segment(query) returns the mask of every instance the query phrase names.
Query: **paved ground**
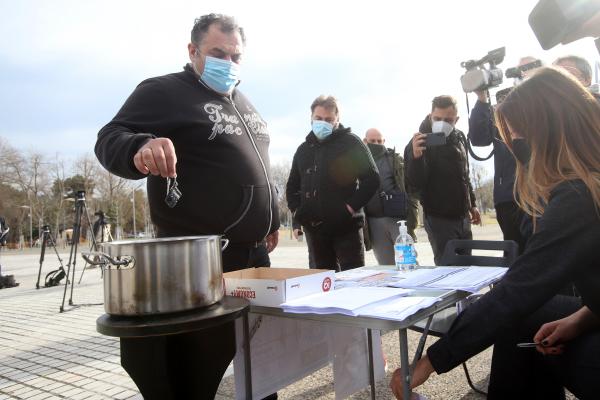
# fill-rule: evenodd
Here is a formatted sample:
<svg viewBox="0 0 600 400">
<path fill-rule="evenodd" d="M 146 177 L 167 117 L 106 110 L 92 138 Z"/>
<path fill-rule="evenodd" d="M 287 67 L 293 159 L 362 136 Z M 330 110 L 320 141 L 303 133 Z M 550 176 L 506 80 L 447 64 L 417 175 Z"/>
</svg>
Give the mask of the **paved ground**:
<svg viewBox="0 0 600 400">
<path fill-rule="evenodd" d="M 39 260 L 39 249 L 25 251 L 3 251 L 0 257 L 3 274 L 14 274 L 21 287 L 0 290 L 0 399 L 141 399 L 135 385 L 120 366 L 118 339 L 100 335 L 95 330 L 95 319 L 104 313 L 102 283 L 98 268 L 86 271 L 81 285 L 75 286 L 74 307 L 67 307 L 64 313 L 58 313 L 63 291 L 62 287 L 35 289 Z M 334 399 L 332 368 L 325 368 L 279 392 L 281 399 Z M 449 373 L 434 377 L 419 391 L 430 399 L 469 399 L 482 398 L 469 390 L 461 368 Z M 274 267 L 307 267 L 307 256 L 305 244 L 291 240 L 283 234 L 280 245 L 271 256 Z M 383 342 L 391 372 L 399 365 L 398 336 L 395 331 L 383 336 Z M 488 350 L 469 362 L 475 381 L 485 384 L 491 351 Z M 417 247 L 420 263 L 426 265 L 432 263 L 432 253 L 423 231 L 419 229 L 419 240 Z M 497 239 L 501 237 L 497 224 L 474 228 L 475 239 Z M 232 375 L 223 379 L 217 399 L 234 399 Z M 389 374 L 386 380 L 377 384 L 377 399 L 392 399 L 388 386 Z M 57 256 L 51 252 L 44 261 L 43 275 L 58 266 Z M 367 252 L 367 265 L 376 265 L 372 252 Z M 368 399 L 368 390 L 351 397 L 355 399 Z M 409 332 L 411 348 L 415 347 L 417 335 Z M 67 249 L 58 249 L 66 264 L 68 257 Z M 77 260 L 78 268 L 83 265 L 82 260 Z"/>
</svg>

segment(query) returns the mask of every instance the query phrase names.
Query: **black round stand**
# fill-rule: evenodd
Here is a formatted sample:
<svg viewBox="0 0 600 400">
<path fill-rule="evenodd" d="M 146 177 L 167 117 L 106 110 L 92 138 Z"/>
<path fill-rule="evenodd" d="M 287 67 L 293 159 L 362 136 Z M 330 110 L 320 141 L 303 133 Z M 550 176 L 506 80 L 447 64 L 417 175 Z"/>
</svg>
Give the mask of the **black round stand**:
<svg viewBox="0 0 600 400">
<path fill-rule="evenodd" d="M 134 317 L 117 316 L 105 314 L 97 319 L 97 331 L 103 335 L 120 337 L 121 355 L 121 364 L 136 384 L 145 400 L 208 399 L 213 399 L 224 373 L 235 354 L 235 337 L 234 320 L 243 317 L 243 331 L 246 391 L 247 398 L 251 399 L 252 393 L 248 319 L 249 301 L 240 298 L 225 296 L 222 301 L 206 308 L 162 315 Z"/>
</svg>

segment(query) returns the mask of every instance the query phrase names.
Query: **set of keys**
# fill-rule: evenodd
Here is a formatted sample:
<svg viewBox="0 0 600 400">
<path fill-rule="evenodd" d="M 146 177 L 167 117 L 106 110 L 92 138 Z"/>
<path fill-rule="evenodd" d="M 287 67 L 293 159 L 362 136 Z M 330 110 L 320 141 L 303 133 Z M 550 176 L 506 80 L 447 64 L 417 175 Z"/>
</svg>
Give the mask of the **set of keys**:
<svg viewBox="0 0 600 400">
<path fill-rule="evenodd" d="M 170 208 L 174 208 L 177 204 L 179 200 L 182 196 L 182 192 L 179 190 L 177 180 L 176 178 L 171 178 L 167 177 L 167 193 L 165 198 L 165 202 Z"/>
</svg>

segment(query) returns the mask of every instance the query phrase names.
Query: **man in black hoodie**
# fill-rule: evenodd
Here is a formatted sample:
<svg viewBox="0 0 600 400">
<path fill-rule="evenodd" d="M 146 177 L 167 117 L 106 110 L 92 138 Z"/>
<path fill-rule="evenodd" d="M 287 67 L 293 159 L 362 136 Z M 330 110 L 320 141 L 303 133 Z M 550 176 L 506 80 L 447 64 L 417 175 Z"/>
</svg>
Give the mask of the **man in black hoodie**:
<svg viewBox="0 0 600 400">
<path fill-rule="evenodd" d="M 471 223 L 480 224 L 480 215 L 475 203 L 475 197 L 469 177 L 468 159 L 465 135 L 454 127 L 458 119 L 456 101 L 450 96 L 439 96 L 433 99 L 431 113 L 421 125 L 420 132 L 415 134 L 407 147 L 411 150 L 406 152 L 406 171 L 409 190 L 420 193 L 420 198 L 424 211 L 424 225 L 434 253 L 435 264 L 438 265 L 446 244 L 450 239 L 472 239 Z M 442 145 L 427 145 L 427 135 L 430 131 L 444 136 Z"/>
<path fill-rule="evenodd" d="M 306 238 L 311 248 L 315 267 L 343 270 L 364 265 L 364 255 L 363 242 L 360 231 L 364 223 L 364 214 L 362 210 L 379 186 L 378 173 L 371 154 L 360 138 L 339 123 L 339 112 L 336 98 L 330 96 L 319 96 L 311 105 L 312 130 L 295 153 L 286 189 L 288 206 L 294 215 L 294 219 L 303 226 L 307 233 Z"/>
<path fill-rule="evenodd" d="M 176 236 L 206 234 L 222 234 L 232 242 L 223 254 L 225 271 L 268 264 L 267 250 L 272 250 L 277 243 L 278 213 L 270 177 L 268 152 L 269 136 L 266 123 L 243 94 L 236 89 L 245 38 L 242 30 L 231 17 L 211 14 L 197 20 L 192 33 L 192 40 L 188 47 L 191 63 L 187 64 L 182 72 L 147 79 L 137 87 L 111 122 L 99 131 L 95 150 L 99 160 L 112 173 L 130 179 L 148 178 L 148 194 L 152 219 L 160 236 Z M 164 202 L 166 192 L 166 177 L 176 177 L 183 196 L 173 209 Z"/>
<path fill-rule="evenodd" d="M 181 72 L 144 80 L 133 92 L 111 122 L 100 130 L 95 149 L 98 158 L 104 167 L 114 174 L 130 179 L 148 178 L 148 194 L 152 220 L 160 237 L 210 234 L 223 235 L 231 241 L 223 254 L 223 269 L 227 271 L 270 264 L 268 253 L 277 245 L 279 226 L 277 204 L 271 182 L 268 149 L 270 139 L 265 122 L 245 96 L 238 91 L 240 63 L 245 43 L 244 31 L 232 17 L 211 13 L 196 20 L 188 47 L 190 61 Z M 216 328 L 165 338 L 140 348 L 137 355 L 121 360 L 125 367 L 131 364 L 146 365 L 152 370 L 156 360 L 165 360 L 169 374 L 167 378 L 143 382 L 141 389 L 145 398 L 198 398 L 200 392 L 206 398 L 213 398 L 219 381 L 235 352 L 235 339 L 233 322 Z M 176 178 L 182 195 L 173 208 L 165 203 L 167 178 Z M 206 360 L 201 369 L 198 360 Z"/>
</svg>

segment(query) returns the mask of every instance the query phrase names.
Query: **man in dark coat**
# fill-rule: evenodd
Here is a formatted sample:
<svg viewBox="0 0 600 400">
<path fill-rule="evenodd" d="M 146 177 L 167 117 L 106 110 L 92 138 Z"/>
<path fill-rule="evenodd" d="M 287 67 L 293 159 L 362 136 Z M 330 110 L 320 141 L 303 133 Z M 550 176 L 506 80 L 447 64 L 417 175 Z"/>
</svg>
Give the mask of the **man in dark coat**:
<svg viewBox="0 0 600 400">
<path fill-rule="evenodd" d="M 362 141 L 347 128 L 340 124 L 337 100 L 331 96 L 319 96 L 311 105 L 312 130 L 295 153 L 286 190 L 288 206 L 294 215 L 294 219 L 303 226 L 312 252 L 315 267 L 344 270 L 364 265 L 364 252 L 361 231 L 365 218 L 362 210 L 379 186 L 378 172 L 370 152 Z"/>
</svg>

